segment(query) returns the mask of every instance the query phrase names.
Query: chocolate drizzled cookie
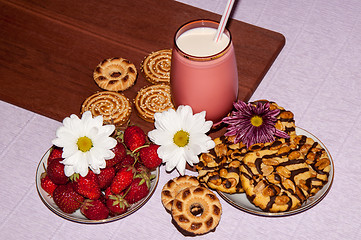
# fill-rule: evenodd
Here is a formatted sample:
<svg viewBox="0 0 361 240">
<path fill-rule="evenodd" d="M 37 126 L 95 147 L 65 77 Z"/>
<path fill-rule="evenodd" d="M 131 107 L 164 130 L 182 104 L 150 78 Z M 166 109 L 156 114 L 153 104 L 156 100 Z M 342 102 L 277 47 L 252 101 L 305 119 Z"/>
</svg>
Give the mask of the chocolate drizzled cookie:
<svg viewBox="0 0 361 240">
<path fill-rule="evenodd" d="M 198 172 L 198 178 L 200 182 L 205 183 L 211 188 L 217 190 L 228 193 L 235 193 L 244 192 L 239 178 L 241 161 L 243 157 L 246 153 L 247 149 L 245 145 L 241 143 L 234 144 L 231 138 L 222 137 L 214 139 L 216 146 L 209 153 L 205 153 L 200 156 L 200 161 L 197 165 L 196 168 Z"/>
<path fill-rule="evenodd" d="M 267 212 L 280 212 L 293 210 L 300 207 L 308 198 L 318 192 L 327 182 L 328 176 L 330 169 L 330 161 L 325 150 L 320 145 L 312 139 L 302 135 L 294 135 L 289 139 L 279 139 L 272 143 L 258 144 L 256 151 L 247 153 L 243 160 L 240 177 L 243 189 L 244 189 L 248 199 L 255 205 Z"/>
</svg>

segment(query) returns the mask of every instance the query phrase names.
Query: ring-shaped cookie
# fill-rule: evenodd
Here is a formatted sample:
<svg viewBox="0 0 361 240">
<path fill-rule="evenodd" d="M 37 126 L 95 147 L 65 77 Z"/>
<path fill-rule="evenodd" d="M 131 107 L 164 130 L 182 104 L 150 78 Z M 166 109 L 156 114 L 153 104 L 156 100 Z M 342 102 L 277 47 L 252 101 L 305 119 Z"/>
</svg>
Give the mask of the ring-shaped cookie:
<svg viewBox="0 0 361 240">
<path fill-rule="evenodd" d="M 98 92 L 88 97 L 83 103 L 81 108 L 81 112 L 90 111 L 93 116 L 103 115 L 103 122 L 106 124 L 113 124 L 119 126 L 127 123 L 130 117 L 132 111 L 131 104 L 128 98 L 121 94 L 116 92 L 108 91 L 101 91 L 103 92 Z"/>
<path fill-rule="evenodd" d="M 137 70 L 134 64 L 128 60 L 123 58 L 111 58 L 103 60 L 100 64 L 99 62 L 98 66 L 94 69 L 93 77 L 97 85 L 101 88 L 105 90 L 112 91 L 123 91 L 133 86 L 137 77 Z"/>
<path fill-rule="evenodd" d="M 206 188 L 202 186 L 195 186 L 184 189 L 178 193 L 173 203 L 172 210 L 172 215 L 173 219 L 178 226 L 182 229 L 189 233 L 197 235 L 206 233 L 215 229 L 219 222 L 221 217 L 222 212 L 222 208 L 219 200 L 213 192 Z"/>
<path fill-rule="evenodd" d="M 200 184 L 196 177 L 187 175 L 183 175 L 185 176 L 180 176 L 170 180 L 164 185 L 161 194 L 161 198 L 163 206 L 168 210 L 166 211 L 171 211 L 173 201 L 178 193 L 182 190 L 189 187 L 194 186 L 199 186 Z"/>
</svg>

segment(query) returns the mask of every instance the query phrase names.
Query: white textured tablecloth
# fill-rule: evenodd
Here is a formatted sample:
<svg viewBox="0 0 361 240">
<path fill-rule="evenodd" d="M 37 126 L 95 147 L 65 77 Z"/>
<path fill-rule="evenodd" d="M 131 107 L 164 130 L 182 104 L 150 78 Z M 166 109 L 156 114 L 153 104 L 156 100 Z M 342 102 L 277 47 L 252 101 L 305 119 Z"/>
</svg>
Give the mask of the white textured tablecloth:
<svg viewBox="0 0 361 240">
<path fill-rule="evenodd" d="M 221 199 L 223 214 L 219 225 L 215 231 L 195 238 L 203 239 L 361 239 L 361 145 L 361 0 L 305 0 L 301 1 L 279 0 L 240 0 L 236 3 L 232 17 L 236 19 L 282 33 L 286 38 L 286 45 L 250 100 L 269 99 L 294 112 L 297 126 L 304 128 L 318 137 L 327 147 L 333 158 L 335 169 L 334 183 L 326 198 L 310 210 L 293 216 L 277 218 L 255 216 L 236 209 Z M 60 123 L 42 116 L 0 101 L 0 239 L 181 239 L 186 238 L 171 224 L 171 217 L 163 208 L 160 198 L 161 187 L 170 179 L 179 174 L 175 172 L 167 174 L 162 166 L 158 187 L 150 200 L 142 208 L 126 218 L 112 223 L 96 225 L 86 225 L 68 221 L 52 213 L 41 201 L 36 190 L 35 179 L 35 172 L 39 161 L 48 148 Z M 227 0 L 185 0 L 181 2 L 222 14 Z"/>
</svg>

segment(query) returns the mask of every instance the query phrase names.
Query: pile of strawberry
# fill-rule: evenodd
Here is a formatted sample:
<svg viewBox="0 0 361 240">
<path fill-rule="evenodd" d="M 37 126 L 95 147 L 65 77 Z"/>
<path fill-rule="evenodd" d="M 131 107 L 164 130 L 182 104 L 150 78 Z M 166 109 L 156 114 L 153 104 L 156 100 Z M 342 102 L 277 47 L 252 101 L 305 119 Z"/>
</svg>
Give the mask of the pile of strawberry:
<svg viewBox="0 0 361 240">
<path fill-rule="evenodd" d="M 106 168 L 102 169 L 99 175 L 89 169 L 88 174 L 84 177 L 76 173 L 69 177 L 64 174 L 64 164 L 62 164 L 62 149 L 57 147 L 53 146 L 48 159 L 46 170 L 41 176 L 41 186 L 53 199 L 55 203 L 63 212 L 71 214 L 78 210 L 86 217 L 91 220 L 99 220 L 125 213 L 131 205 L 139 201 L 148 195 L 150 187 L 150 182 L 153 177 L 150 172 L 158 167 L 162 162 L 157 153 L 158 145 L 152 144 L 147 142 L 147 138 L 143 130 L 137 126 L 132 125 L 127 127 L 122 134 L 115 136 L 118 143 L 112 150 L 115 154 L 114 158 L 106 161 Z"/>
</svg>

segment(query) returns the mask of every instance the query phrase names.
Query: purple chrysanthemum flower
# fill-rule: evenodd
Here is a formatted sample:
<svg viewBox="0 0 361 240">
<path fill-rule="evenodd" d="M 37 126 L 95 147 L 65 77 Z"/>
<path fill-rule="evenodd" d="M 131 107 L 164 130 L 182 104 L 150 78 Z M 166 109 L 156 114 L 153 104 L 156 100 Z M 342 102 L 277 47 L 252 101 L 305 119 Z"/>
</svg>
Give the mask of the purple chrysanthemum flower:
<svg viewBox="0 0 361 240">
<path fill-rule="evenodd" d="M 227 131 L 224 136 L 236 136 L 234 142 L 237 143 L 241 141 L 248 147 L 256 143 L 263 143 L 270 142 L 274 141 L 274 136 L 285 138 L 289 138 L 288 134 L 275 128 L 275 124 L 277 120 L 277 116 L 281 110 L 278 109 L 270 110 L 269 106 L 270 106 L 269 102 L 265 103 L 257 102 L 256 106 L 250 103 L 246 104 L 244 101 L 239 101 L 234 103 L 236 111 L 232 111 L 231 115 L 227 117 L 223 118 L 222 122 L 228 124 Z"/>
</svg>

